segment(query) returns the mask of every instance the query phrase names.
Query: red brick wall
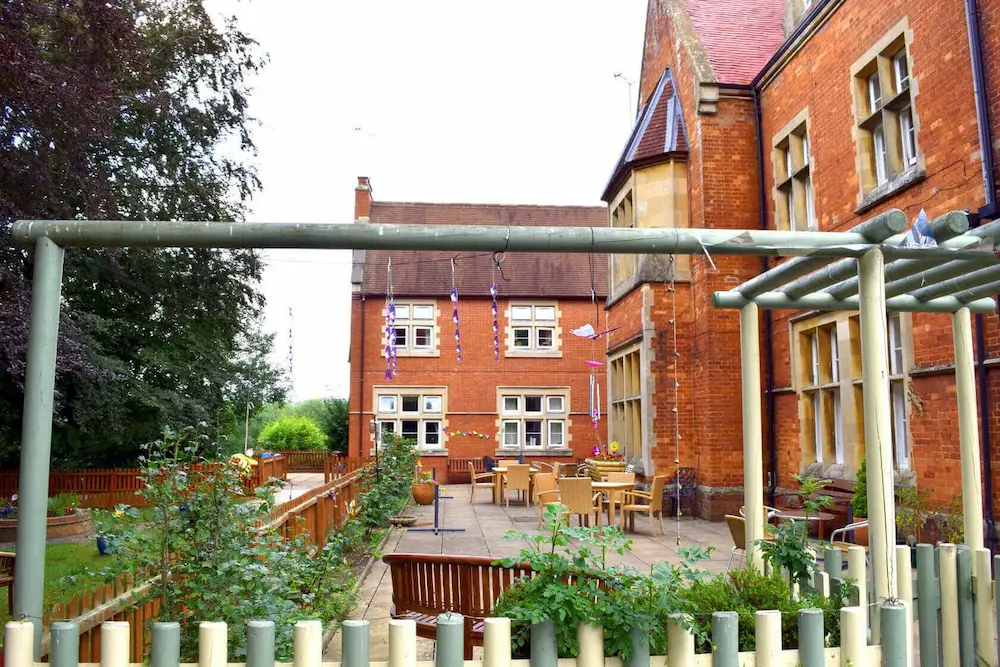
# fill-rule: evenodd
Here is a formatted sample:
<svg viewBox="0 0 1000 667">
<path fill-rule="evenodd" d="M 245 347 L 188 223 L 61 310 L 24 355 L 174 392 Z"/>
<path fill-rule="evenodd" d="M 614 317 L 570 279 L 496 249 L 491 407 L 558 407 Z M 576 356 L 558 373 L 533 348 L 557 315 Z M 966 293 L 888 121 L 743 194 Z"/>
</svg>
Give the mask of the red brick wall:
<svg viewBox="0 0 1000 667">
<path fill-rule="evenodd" d="M 357 298 L 352 304 L 352 352 L 350 400 L 350 456 L 368 456 L 371 445 L 369 434 L 374 386 L 447 386 L 448 394 L 445 417 L 449 434 L 455 431 L 487 433 L 492 436 L 488 439 L 473 436 L 449 435 L 445 445 L 450 457 L 461 458 L 492 456 L 499 447 L 497 439 L 497 387 L 570 387 L 568 443 L 574 452 L 574 457 L 557 459 L 545 457 L 547 461 L 566 461 L 587 455 L 597 440 L 588 414 L 590 367 L 585 364 L 587 359 L 604 360 L 604 343 L 571 336 L 569 330 L 590 322 L 597 327 L 601 322 L 594 322 L 595 309 L 590 301 L 558 301 L 561 316 L 558 325 L 562 330 L 562 358 L 505 358 L 503 347 L 499 364 L 494 360 L 491 304 L 489 300 L 463 299 L 460 306 L 463 361 L 457 363 L 453 339 L 450 335 L 450 307 L 446 294 L 438 299 L 438 309 L 443 311 L 438 324 L 443 332 L 439 343 L 440 357 L 397 357 L 398 375 L 390 383 L 385 380 L 386 360 L 381 354 L 384 325 L 384 298 L 370 297 L 363 303 Z M 446 458 L 429 456 L 423 458 L 424 468 L 446 469 Z M 604 398 L 606 373 L 603 367 L 594 370 Z M 602 416 L 598 435 L 603 441 L 608 433 Z M 363 350 L 361 331 L 362 309 L 366 327 Z M 500 303 L 501 315 L 508 305 L 503 299 Z"/>
</svg>

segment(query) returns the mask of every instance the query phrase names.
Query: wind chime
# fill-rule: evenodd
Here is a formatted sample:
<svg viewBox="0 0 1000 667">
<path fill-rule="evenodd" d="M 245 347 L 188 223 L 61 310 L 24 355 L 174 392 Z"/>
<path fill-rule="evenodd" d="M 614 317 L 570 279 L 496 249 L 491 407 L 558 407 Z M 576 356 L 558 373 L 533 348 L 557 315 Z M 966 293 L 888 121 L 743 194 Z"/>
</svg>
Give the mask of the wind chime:
<svg viewBox="0 0 1000 667">
<path fill-rule="evenodd" d="M 453 306 L 453 321 L 455 328 L 455 337 L 457 361 L 460 364 L 462 360 L 462 354 L 460 336 L 460 325 L 458 305 L 458 292 L 455 280 L 455 258 L 451 259 L 451 272 L 452 284 L 450 292 L 450 296 Z"/>
<path fill-rule="evenodd" d="M 293 333 L 293 311 L 291 306 L 289 306 L 288 311 L 289 319 L 288 342 L 288 359 L 289 377 L 293 376 L 293 340 L 294 342 Z"/>
<path fill-rule="evenodd" d="M 387 268 L 387 287 L 385 313 L 385 322 L 386 344 L 385 348 L 386 364 L 386 368 L 385 377 L 386 381 L 391 381 L 398 373 L 396 356 L 397 352 L 396 343 L 396 314 L 394 300 L 392 283 L 391 258 L 389 258 Z"/>
<path fill-rule="evenodd" d="M 503 260 L 502 252 L 498 257 L 498 253 L 494 253 L 493 258 L 494 265 L 492 274 L 490 292 L 492 298 L 493 336 L 493 343 L 495 360 L 498 364 L 500 360 L 499 347 L 499 328 L 498 315 L 499 311 L 498 300 L 498 286 L 496 282 L 496 274 L 501 268 L 500 262 Z"/>
<path fill-rule="evenodd" d="M 674 416 L 675 456 L 674 462 L 675 468 L 675 480 L 676 544 L 681 545 L 681 507 L 680 503 L 682 486 L 680 472 L 680 444 L 681 437 L 679 415 L 679 390 L 678 369 L 680 354 L 678 346 L 676 304 L 676 255 L 671 255 L 668 262 L 669 280 L 667 288 L 671 301 L 671 315 L 669 322 L 672 332 L 672 342 L 674 362 L 674 371 L 673 392 L 674 404 L 672 410 Z"/>
</svg>

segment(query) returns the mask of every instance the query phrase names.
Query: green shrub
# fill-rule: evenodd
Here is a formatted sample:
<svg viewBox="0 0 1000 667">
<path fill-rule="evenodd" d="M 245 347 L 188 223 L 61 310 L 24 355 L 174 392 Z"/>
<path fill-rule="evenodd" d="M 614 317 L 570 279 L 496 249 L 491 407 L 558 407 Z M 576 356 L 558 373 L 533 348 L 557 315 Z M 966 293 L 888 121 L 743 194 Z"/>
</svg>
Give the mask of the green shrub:
<svg viewBox="0 0 1000 667">
<path fill-rule="evenodd" d="M 855 520 L 868 517 L 867 477 L 866 459 L 862 458 L 861 464 L 857 472 L 857 477 L 854 494 L 851 501 L 853 510 L 853 516 Z"/>
<path fill-rule="evenodd" d="M 53 517 L 63 516 L 68 514 L 79 505 L 79 498 L 76 494 L 68 493 L 61 493 L 48 499 L 47 512 L 48 516 Z"/>
<path fill-rule="evenodd" d="M 367 467 L 363 472 L 363 488 L 368 489 L 358 497 L 359 512 L 358 518 L 362 527 L 366 534 L 387 526 L 389 517 L 395 515 L 406 503 L 411 494 L 411 487 L 416 475 L 416 468 L 420 455 L 415 441 L 398 438 L 387 438 L 380 451 L 378 471 Z"/>
<path fill-rule="evenodd" d="M 292 451 L 321 450 L 326 449 L 326 437 L 316 422 L 308 417 L 300 415 L 285 415 L 264 427 L 259 436 L 259 442 L 263 446 L 276 451 Z"/>
</svg>

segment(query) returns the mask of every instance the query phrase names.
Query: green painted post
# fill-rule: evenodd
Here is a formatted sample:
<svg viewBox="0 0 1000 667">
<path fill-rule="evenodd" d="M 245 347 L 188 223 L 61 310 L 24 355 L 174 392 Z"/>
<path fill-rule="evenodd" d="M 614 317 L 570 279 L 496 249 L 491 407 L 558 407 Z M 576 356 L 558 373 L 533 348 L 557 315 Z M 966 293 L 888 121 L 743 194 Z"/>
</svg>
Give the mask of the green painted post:
<svg viewBox="0 0 1000 667">
<path fill-rule="evenodd" d="M 247 654 L 246 667 L 275 667 L 275 627 L 273 621 L 263 621 L 256 620 L 247 622 Z"/>
<path fill-rule="evenodd" d="M 11 618 L 30 620 L 34 626 L 34 659 L 39 661 L 41 652 L 46 525 L 55 371 L 64 250 L 49 239 L 41 238 L 36 244 L 25 384 L 18 494 L 18 517 L 13 599 Z"/>
<path fill-rule="evenodd" d="M 738 667 L 739 663 L 738 624 L 738 614 L 734 612 L 715 612 L 712 616 L 712 640 L 714 647 L 712 654 L 712 661 L 713 667 Z"/>
<path fill-rule="evenodd" d="M 917 602 L 919 622 L 920 667 L 936 667 L 939 663 L 939 625 L 940 589 L 935 566 L 935 548 L 928 544 L 918 544 L 916 548 L 917 558 Z"/>
<path fill-rule="evenodd" d="M 463 667 L 464 657 L 464 638 L 465 618 L 460 614 L 447 612 L 437 617 L 436 638 L 436 652 L 435 667 Z"/>
<path fill-rule="evenodd" d="M 880 619 L 882 654 L 882 667 L 907 667 L 907 638 L 909 630 L 906 625 L 906 618 L 905 607 L 902 605 L 886 603 L 880 609 Z"/>
<path fill-rule="evenodd" d="M 152 625 L 150 667 L 177 667 L 180 663 L 180 627 L 178 622 L 157 622 Z"/>
<path fill-rule="evenodd" d="M 530 661 L 531 667 L 557 667 L 558 659 L 558 652 L 555 629 L 555 623 L 552 619 L 538 623 L 532 624 L 530 628 Z"/>
<path fill-rule="evenodd" d="M 959 631 L 960 667 L 975 667 L 976 663 L 975 630 L 975 620 L 972 581 L 972 555 L 967 545 L 958 545 L 957 556 Z"/>
<path fill-rule="evenodd" d="M 650 661 L 649 629 L 644 627 L 636 626 L 629 630 L 629 637 L 632 650 L 632 654 L 630 658 L 624 662 L 624 667 L 650 667 Z"/>
<path fill-rule="evenodd" d="M 829 547 L 825 550 L 824 557 L 824 570 L 827 574 L 829 578 L 830 592 L 830 597 L 838 600 L 840 599 L 843 580 L 843 552 L 838 547 Z"/>
<path fill-rule="evenodd" d="M 50 663 L 51 667 L 77 667 L 79 654 L 79 625 L 75 622 L 53 622 L 50 631 L 51 642 Z"/>
<path fill-rule="evenodd" d="M 369 622 L 365 620 L 345 620 L 342 625 L 342 667 L 369 667 L 370 659 L 369 634 Z"/>
<path fill-rule="evenodd" d="M 823 610 L 819 609 L 801 609 L 798 615 L 799 645 L 799 662 L 802 667 L 825 667 L 825 631 Z"/>
</svg>

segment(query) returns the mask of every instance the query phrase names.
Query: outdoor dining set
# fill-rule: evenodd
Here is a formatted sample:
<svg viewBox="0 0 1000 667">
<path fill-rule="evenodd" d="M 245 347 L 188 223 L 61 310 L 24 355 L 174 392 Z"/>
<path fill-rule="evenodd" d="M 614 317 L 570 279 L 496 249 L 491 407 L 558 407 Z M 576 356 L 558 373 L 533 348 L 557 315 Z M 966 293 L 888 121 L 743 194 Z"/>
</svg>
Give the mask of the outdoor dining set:
<svg viewBox="0 0 1000 667">
<path fill-rule="evenodd" d="M 490 461 L 485 471 L 472 474 L 471 502 L 475 503 L 476 489 L 489 489 L 494 503 L 509 506 L 512 492 L 527 506 L 536 505 L 539 510 L 539 525 L 541 527 L 547 506 L 560 505 L 567 522 L 575 515 L 580 525 L 591 525 L 592 520 L 597 526 L 620 523 L 623 530 L 635 530 L 635 515 L 648 517 L 651 533 L 655 533 L 656 524 L 663 534 L 663 493 L 667 478 L 662 476 L 654 477 L 648 485 L 648 490 L 640 490 L 635 472 L 609 472 L 597 480 L 588 475 L 585 466 L 575 464 L 539 462 L 525 463 L 510 461 L 494 462 Z"/>
</svg>

